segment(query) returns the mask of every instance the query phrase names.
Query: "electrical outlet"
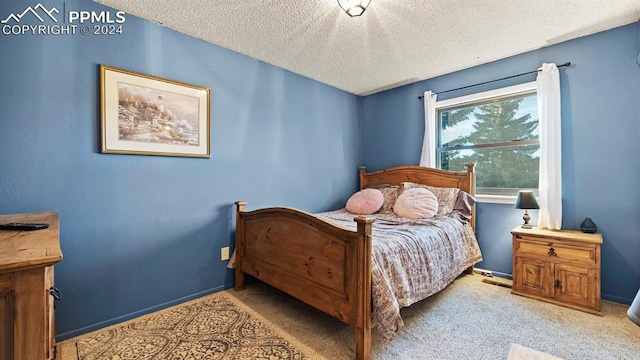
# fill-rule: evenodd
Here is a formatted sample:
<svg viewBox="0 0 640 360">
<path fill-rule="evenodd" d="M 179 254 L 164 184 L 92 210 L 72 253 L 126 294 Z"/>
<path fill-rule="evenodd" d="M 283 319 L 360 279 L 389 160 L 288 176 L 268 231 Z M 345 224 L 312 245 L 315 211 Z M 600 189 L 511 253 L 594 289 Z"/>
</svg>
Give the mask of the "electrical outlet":
<svg viewBox="0 0 640 360">
<path fill-rule="evenodd" d="M 230 255 L 229 254 L 229 247 L 225 247 L 221 248 L 221 259 L 222 261 L 229 260 Z"/>
</svg>

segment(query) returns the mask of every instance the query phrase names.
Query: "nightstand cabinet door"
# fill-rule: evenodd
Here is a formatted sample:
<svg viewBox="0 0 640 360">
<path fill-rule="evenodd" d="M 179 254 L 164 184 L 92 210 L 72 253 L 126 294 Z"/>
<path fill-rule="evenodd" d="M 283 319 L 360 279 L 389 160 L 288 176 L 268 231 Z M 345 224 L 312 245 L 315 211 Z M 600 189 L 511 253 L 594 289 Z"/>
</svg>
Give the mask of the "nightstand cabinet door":
<svg viewBox="0 0 640 360">
<path fill-rule="evenodd" d="M 553 287 L 551 286 L 553 283 L 553 271 L 549 262 L 532 259 L 524 257 L 516 257 L 515 266 L 518 270 L 514 271 L 513 286 L 520 291 L 543 297 L 549 297 L 553 295 Z"/>
<path fill-rule="evenodd" d="M 600 301 L 599 292 L 596 285 L 600 282 L 597 269 L 593 268 L 569 265 L 565 264 L 556 264 L 554 270 L 556 279 L 554 288 L 555 292 L 555 298 L 560 301 L 579 306 L 590 308 L 600 308 Z"/>
</svg>

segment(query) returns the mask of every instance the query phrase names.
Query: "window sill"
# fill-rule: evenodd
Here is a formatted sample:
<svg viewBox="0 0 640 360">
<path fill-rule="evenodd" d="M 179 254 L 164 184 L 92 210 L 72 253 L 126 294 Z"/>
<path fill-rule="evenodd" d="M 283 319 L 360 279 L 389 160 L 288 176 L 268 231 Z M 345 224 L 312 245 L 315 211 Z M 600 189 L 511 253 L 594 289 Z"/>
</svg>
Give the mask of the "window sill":
<svg viewBox="0 0 640 360">
<path fill-rule="evenodd" d="M 475 198 L 476 198 L 476 202 L 481 203 L 509 204 L 513 206 L 515 204 L 516 196 L 511 196 L 491 195 L 476 195 Z"/>
</svg>

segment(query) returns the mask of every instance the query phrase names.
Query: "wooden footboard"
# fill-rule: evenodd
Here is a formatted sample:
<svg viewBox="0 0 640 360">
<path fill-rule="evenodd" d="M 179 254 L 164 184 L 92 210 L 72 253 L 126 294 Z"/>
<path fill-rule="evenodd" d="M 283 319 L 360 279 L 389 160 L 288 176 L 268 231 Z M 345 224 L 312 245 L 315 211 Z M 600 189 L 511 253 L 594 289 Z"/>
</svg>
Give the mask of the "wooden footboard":
<svg viewBox="0 0 640 360">
<path fill-rule="evenodd" d="M 357 223 L 357 230 L 354 231 L 331 224 L 311 214 L 291 208 L 268 208 L 245 212 L 246 202 L 237 202 L 235 290 L 241 290 L 244 286 L 244 273 L 248 274 L 257 278 L 356 328 L 356 354 L 358 359 L 366 359 L 370 358 L 371 324 L 371 231 L 373 220 L 361 216 L 353 218 Z"/>
</svg>

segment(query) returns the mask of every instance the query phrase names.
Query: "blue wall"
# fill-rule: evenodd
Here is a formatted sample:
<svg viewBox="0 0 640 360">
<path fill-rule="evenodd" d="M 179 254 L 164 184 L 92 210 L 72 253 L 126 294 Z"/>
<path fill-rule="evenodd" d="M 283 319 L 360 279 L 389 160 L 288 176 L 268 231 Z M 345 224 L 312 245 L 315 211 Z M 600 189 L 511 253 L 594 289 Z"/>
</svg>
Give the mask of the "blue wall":
<svg viewBox="0 0 640 360">
<path fill-rule="evenodd" d="M 628 303 L 640 286 L 640 213 L 638 187 L 640 164 L 636 142 L 640 132 L 640 70 L 632 61 L 638 50 L 638 23 L 363 98 L 358 97 L 127 14 L 123 35 L 0 35 L 0 214 L 59 210 L 61 218 L 61 242 L 64 258 L 56 267 L 56 284 L 64 293 L 56 311 L 59 340 L 233 285 L 232 273 L 219 259 L 221 246 L 233 246 L 234 200 L 248 200 L 250 209 L 273 205 L 298 207 L 312 212 L 340 207 L 357 186 L 357 166 L 365 163 L 372 171 L 389 166 L 418 163 L 424 129 L 422 103 L 416 99 L 426 89 L 439 91 L 535 69 L 543 62 L 573 62 L 576 66 L 561 70 L 563 104 L 564 228 L 575 229 L 586 215 L 592 217 L 604 234 L 602 290 L 605 298 Z M 212 88 L 211 159 L 100 154 L 98 65 L 108 65 Z M 478 234 L 485 260 L 480 266 L 505 274 L 511 273 L 510 229 L 521 222 L 521 213 L 506 205 L 484 204 L 478 205 Z M 66 0 L 66 10 L 115 11 L 92 2 Z M 25 1 L 0 1 L 0 18 L 25 10 Z M 42 1 L 47 6 L 63 7 L 61 1 Z"/>
<path fill-rule="evenodd" d="M 63 259 L 56 267 L 55 280 L 64 295 L 56 310 L 57 334 L 63 339 L 181 301 L 232 286 L 232 273 L 220 259 L 220 248 L 232 245 L 235 214 L 233 201 L 248 200 L 250 209 L 273 205 L 292 206 L 315 212 L 340 207 L 357 186 L 357 168 L 361 163 L 358 113 L 361 100 L 353 95 L 127 14 L 123 35 L 0 35 L 0 214 L 59 210 Z M 99 132 L 99 63 L 207 87 L 212 89 L 211 159 L 101 154 Z M 88 1 L 65 0 L 66 10 L 110 11 L 114 10 Z M 23 11 L 32 2 L 1 0 L 0 18 Z M 42 1 L 46 7 L 56 6 L 62 13 L 63 1 Z"/>
<path fill-rule="evenodd" d="M 602 249 L 602 298 L 629 304 L 640 287 L 640 161 L 638 146 L 640 135 L 640 67 L 633 62 L 639 51 L 640 23 L 632 24 L 483 65 L 365 97 L 363 107 L 363 148 L 364 164 L 373 170 L 398 165 L 419 163 L 424 127 L 423 103 L 416 98 L 426 90 L 438 92 L 525 72 L 538 68 L 544 62 L 564 63 L 569 60 L 573 65 L 569 68 L 561 68 L 563 179 L 563 229 L 577 229 L 586 216 L 593 218 L 604 238 Z M 484 259 L 478 266 L 507 276 L 511 274 L 511 245 L 510 230 L 521 222 L 522 212 L 508 205 L 482 203 L 477 206 L 477 232 Z M 439 100 L 535 80 L 534 75 L 441 95 Z M 537 223 L 537 212 L 532 211 L 532 223 Z"/>
</svg>

